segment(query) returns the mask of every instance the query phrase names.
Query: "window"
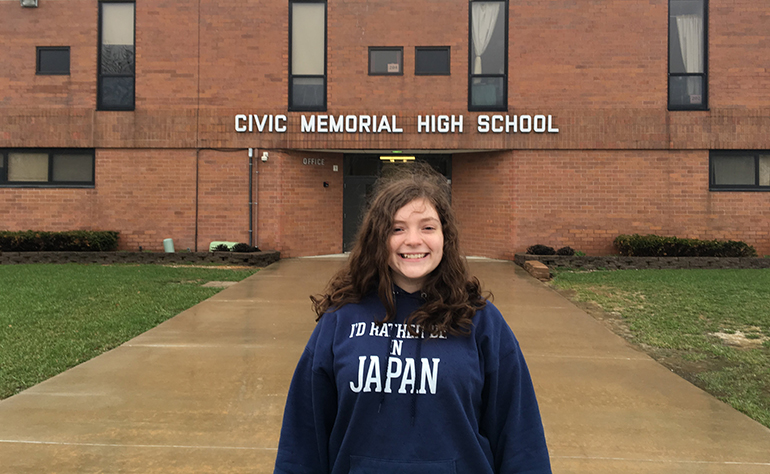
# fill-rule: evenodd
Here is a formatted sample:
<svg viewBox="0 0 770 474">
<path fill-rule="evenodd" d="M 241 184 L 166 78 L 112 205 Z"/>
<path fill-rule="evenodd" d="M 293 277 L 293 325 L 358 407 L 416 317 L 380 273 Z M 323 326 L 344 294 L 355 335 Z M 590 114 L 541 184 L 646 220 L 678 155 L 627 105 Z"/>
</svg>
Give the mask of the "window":
<svg viewBox="0 0 770 474">
<path fill-rule="evenodd" d="M 415 47 L 415 75 L 450 75 L 450 47 Z"/>
<path fill-rule="evenodd" d="M 507 1 L 470 1 L 470 17 L 469 80 L 469 110 L 507 110 L 507 78 L 508 10 Z"/>
<path fill-rule="evenodd" d="M 710 156 L 710 189 L 714 191 L 770 191 L 770 151 L 711 151 Z"/>
<path fill-rule="evenodd" d="M 0 185 L 46 187 L 74 187 L 81 186 L 94 187 L 94 150 L 88 149 L 0 149 Z"/>
<path fill-rule="evenodd" d="M 113 2 L 100 2 L 99 7 L 100 19 L 99 38 L 100 44 L 98 74 L 98 95 L 97 106 L 99 110 L 134 110 L 135 100 L 135 3 Z"/>
<path fill-rule="evenodd" d="M 37 47 L 36 73 L 40 75 L 70 75 L 70 47 Z"/>
<path fill-rule="evenodd" d="M 290 30 L 289 39 L 290 43 L 289 90 L 289 110 L 296 111 L 326 111 L 326 5 L 324 1 L 302 0 L 292 0 L 290 4 Z"/>
<path fill-rule="evenodd" d="M 369 75 L 403 75 L 403 47 L 369 47 Z"/>
<path fill-rule="evenodd" d="M 707 29 L 708 25 L 706 0 L 669 0 L 669 110 L 707 110 Z"/>
</svg>

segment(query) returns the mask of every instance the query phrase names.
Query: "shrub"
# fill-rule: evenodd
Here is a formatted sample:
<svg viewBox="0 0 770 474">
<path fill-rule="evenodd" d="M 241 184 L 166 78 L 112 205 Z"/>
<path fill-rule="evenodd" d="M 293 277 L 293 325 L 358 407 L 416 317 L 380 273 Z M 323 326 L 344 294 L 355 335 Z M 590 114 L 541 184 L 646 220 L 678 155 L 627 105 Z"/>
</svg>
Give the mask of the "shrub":
<svg viewBox="0 0 770 474">
<path fill-rule="evenodd" d="M 575 250 L 568 246 L 566 246 L 561 248 L 556 251 L 556 255 L 567 256 L 571 256 L 575 255 Z"/>
<path fill-rule="evenodd" d="M 223 251 L 228 252 L 230 251 L 230 247 L 228 245 L 224 244 L 218 244 L 214 249 L 214 251 Z"/>
<path fill-rule="evenodd" d="M 526 251 L 527 254 L 536 255 L 555 255 L 556 251 L 551 247 L 543 245 L 537 244 L 529 247 Z"/>
<path fill-rule="evenodd" d="M 756 257 L 756 251 L 752 246 L 740 241 L 724 241 L 691 239 L 650 235 L 619 235 L 614 241 L 614 245 L 622 256 L 671 257 L 690 256 L 705 257 Z"/>
<path fill-rule="evenodd" d="M 235 252 L 254 252 L 255 248 L 245 243 L 238 243 L 233 246 L 232 251 Z"/>
<path fill-rule="evenodd" d="M 0 251 L 14 252 L 37 251 L 113 251 L 117 250 L 119 232 L 113 231 L 74 231 L 58 232 L 32 231 L 19 231 L 21 232 L 0 231 Z"/>
</svg>

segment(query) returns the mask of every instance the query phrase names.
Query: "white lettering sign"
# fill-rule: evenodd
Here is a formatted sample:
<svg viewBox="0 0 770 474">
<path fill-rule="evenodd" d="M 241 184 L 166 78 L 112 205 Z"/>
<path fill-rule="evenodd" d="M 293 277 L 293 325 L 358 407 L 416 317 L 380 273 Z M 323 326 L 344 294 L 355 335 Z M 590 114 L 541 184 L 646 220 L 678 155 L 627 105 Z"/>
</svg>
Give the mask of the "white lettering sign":
<svg viewBox="0 0 770 474">
<path fill-rule="evenodd" d="M 463 133 L 464 116 L 460 115 L 453 115 L 449 116 L 445 115 L 428 115 L 424 116 L 418 115 L 418 122 L 417 133 Z"/>
<path fill-rule="evenodd" d="M 314 158 L 303 158 L 303 164 L 306 165 L 311 165 L 324 166 L 324 159 Z"/>
<path fill-rule="evenodd" d="M 283 133 L 287 131 L 286 123 L 288 119 L 285 115 L 249 115 L 239 114 L 235 116 L 235 128 L 236 132 L 240 133 L 257 131 L 261 133 L 265 131 Z"/>
<path fill-rule="evenodd" d="M 510 116 L 508 115 L 479 115 L 477 121 L 477 129 L 478 133 L 518 133 L 529 133 L 533 131 L 536 133 L 559 133 L 559 129 L 553 126 L 553 119 L 551 115 L 517 115 Z"/>
<path fill-rule="evenodd" d="M 332 115 L 322 114 L 300 115 L 300 133 L 338 134 L 394 134 L 405 133 L 396 115 Z M 482 114 L 477 117 L 477 133 L 509 134 L 514 133 L 559 133 L 559 129 L 554 124 L 553 115 L 536 114 L 506 115 L 500 114 L 490 115 Z M 287 133 L 289 120 L 286 115 L 258 114 L 236 114 L 234 118 L 234 128 L 237 133 Z M 463 134 L 464 130 L 465 117 L 461 115 L 418 115 L 416 122 L 416 133 Z"/>
</svg>

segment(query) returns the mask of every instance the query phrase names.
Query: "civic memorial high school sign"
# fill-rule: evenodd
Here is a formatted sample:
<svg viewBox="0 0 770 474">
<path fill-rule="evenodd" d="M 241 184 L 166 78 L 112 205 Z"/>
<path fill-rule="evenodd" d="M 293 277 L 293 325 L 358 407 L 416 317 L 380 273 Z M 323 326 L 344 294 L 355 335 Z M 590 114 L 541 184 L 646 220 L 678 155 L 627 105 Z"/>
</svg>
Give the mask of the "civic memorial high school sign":
<svg viewBox="0 0 770 474">
<path fill-rule="evenodd" d="M 392 134 L 405 133 L 398 121 L 398 117 L 394 115 L 316 115 L 299 115 L 301 133 L 366 133 L 373 134 L 388 133 Z M 476 132 L 481 133 L 559 133 L 559 129 L 554 126 L 552 115 L 479 115 L 476 120 Z M 235 131 L 239 133 L 287 133 L 289 118 L 285 115 L 274 115 L 238 114 L 234 117 Z M 416 133 L 463 133 L 465 126 L 465 115 L 418 115 L 416 122 Z"/>
</svg>

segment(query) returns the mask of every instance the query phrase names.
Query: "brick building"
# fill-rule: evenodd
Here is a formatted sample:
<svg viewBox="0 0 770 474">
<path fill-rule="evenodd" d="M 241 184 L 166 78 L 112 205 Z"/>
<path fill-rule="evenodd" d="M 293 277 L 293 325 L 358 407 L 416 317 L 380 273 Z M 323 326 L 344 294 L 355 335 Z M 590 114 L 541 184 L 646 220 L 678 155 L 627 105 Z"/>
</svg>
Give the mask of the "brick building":
<svg viewBox="0 0 770 474">
<path fill-rule="evenodd" d="M 744 240 L 770 255 L 770 58 L 769 9 L 763 0 L 542 1 L 365 0 L 119 1 L 75 0 L 0 0 L 0 230 L 118 230 L 122 249 L 161 249 L 164 238 L 173 238 L 177 249 L 205 250 L 215 240 L 248 242 L 293 256 L 339 253 L 351 238 L 367 189 L 376 174 L 400 163 L 405 155 L 432 162 L 450 178 L 466 253 L 505 259 L 533 244 L 568 245 L 591 254 L 611 253 L 613 237 L 621 233 L 653 233 L 683 237 Z"/>
</svg>

